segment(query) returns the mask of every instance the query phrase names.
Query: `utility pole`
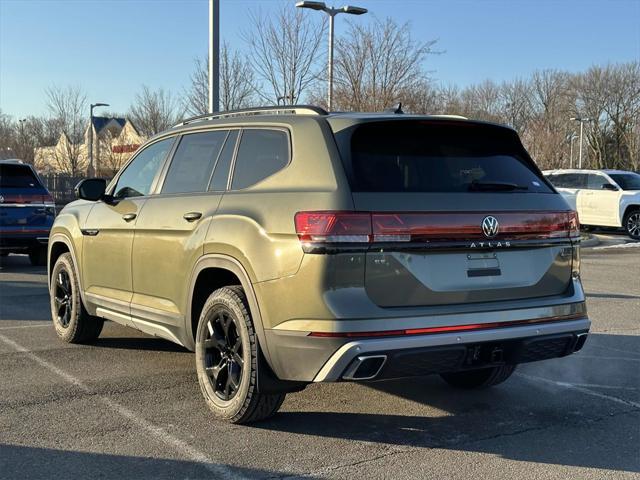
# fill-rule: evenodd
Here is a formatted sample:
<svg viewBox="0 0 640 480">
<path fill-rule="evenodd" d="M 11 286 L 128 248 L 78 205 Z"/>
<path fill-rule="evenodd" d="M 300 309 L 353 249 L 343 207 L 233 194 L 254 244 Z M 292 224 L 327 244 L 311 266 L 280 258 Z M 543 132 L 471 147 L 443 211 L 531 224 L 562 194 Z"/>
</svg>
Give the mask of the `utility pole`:
<svg viewBox="0 0 640 480">
<path fill-rule="evenodd" d="M 334 41 L 334 17 L 340 13 L 359 15 L 366 14 L 368 10 L 365 8 L 353 6 L 344 6 L 339 8 L 327 7 L 324 2 L 312 1 L 301 1 L 295 4 L 297 8 L 306 8 L 325 12 L 329 17 L 329 40 L 328 63 L 328 81 L 327 104 L 327 108 L 330 112 L 332 109 L 333 83 L 333 63 Z"/>
<path fill-rule="evenodd" d="M 573 144 L 577 137 L 578 136 L 574 133 L 572 133 L 570 137 L 570 163 L 569 168 L 573 168 Z"/>
<path fill-rule="evenodd" d="M 90 104 L 90 122 L 89 126 L 88 149 L 88 158 L 87 177 L 94 177 L 97 173 L 97 169 L 94 163 L 93 152 L 93 110 L 95 107 L 108 106 L 110 104 L 102 103 Z"/>
<path fill-rule="evenodd" d="M 220 0 L 209 0 L 209 60 L 208 64 L 209 68 L 208 75 L 208 113 L 219 112 L 219 69 L 220 47 L 219 30 L 220 32 Z"/>
<path fill-rule="evenodd" d="M 20 142 L 19 147 L 20 149 L 19 156 L 22 157 L 21 160 L 25 160 L 25 153 L 24 149 L 25 139 L 25 134 L 24 132 L 25 128 L 25 124 L 27 120 L 28 119 L 24 118 L 18 120 L 20 128 L 19 127 L 20 133 Z"/>
<path fill-rule="evenodd" d="M 582 163 L 583 141 L 583 126 L 585 122 L 591 121 L 591 119 L 587 117 L 573 117 L 569 119 L 580 123 L 579 146 L 579 153 L 578 168 L 582 170 Z"/>
</svg>

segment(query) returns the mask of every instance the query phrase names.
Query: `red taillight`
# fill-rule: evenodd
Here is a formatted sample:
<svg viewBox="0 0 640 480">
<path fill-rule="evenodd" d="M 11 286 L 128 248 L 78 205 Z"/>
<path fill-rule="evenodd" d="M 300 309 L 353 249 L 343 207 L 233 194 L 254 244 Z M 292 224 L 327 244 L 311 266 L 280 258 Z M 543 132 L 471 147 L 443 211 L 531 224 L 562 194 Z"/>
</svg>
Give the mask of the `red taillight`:
<svg viewBox="0 0 640 480">
<path fill-rule="evenodd" d="M 573 238 L 580 237 L 580 226 L 579 217 L 577 211 L 572 211 L 567 214 L 568 216 L 568 222 L 569 236 Z"/>
<path fill-rule="evenodd" d="M 412 242 L 486 240 L 522 240 L 564 238 L 579 236 L 579 224 L 576 212 L 507 212 L 491 213 L 498 221 L 498 232 L 489 238 L 484 231 L 482 225 L 488 213 L 470 212 L 389 213 L 385 212 L 341 212 L 320 211 L 316 212 L 298 212 L 295 217 L 296 231 L 301 241 L 311 243 L 369 243 Z"/>
<path fill-rule="evenodd" d="M 296 231 L 301 241 L 306 242 L 339 243 L 366 243 L 370 241 L 371 231 L 371 216 L 369 213 L 347 212 L 329 212 L 319 211 L 317 212 L 300 212 L 295 215 L 295 221 Z"/>
</svg>

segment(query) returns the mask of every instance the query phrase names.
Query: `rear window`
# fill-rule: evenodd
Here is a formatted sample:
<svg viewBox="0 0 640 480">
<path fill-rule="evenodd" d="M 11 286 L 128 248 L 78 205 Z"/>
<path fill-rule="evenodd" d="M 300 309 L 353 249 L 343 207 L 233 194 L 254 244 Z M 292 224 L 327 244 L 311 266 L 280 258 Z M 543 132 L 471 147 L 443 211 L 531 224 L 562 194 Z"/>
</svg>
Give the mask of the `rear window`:
<svg viewBox="0 0 640 480">
<path fill-rule="evenodd" d="M 363 124 L 356 129 L 351 138 L 351 157 L 350 180 L 353 191 L 368 192 L 457 192 L 480 191 L 513 191 L 543 193 L 554 193 L 536 172 L 515 133 L 503 128 L 471 124 L 425 121 L 394 121 Z"/>
<path fill-rule="evenodd" d="M 31 168 L 21 165 L 0 164 L 0 188 L 26 188 L 41 187 L 40 183 Z"/>
</svg>

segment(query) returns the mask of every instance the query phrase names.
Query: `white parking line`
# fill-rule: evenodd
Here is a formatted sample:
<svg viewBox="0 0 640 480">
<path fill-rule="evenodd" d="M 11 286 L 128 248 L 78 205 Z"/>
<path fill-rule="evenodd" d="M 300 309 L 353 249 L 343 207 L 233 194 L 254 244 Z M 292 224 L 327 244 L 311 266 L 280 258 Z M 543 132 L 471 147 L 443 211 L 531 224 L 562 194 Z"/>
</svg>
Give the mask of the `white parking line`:
<svg viewBox="0 0 640 480">
<path fill-rule="evenodd" d="M 573 356 L 576 358 L 598 359 L 602 360 L 623 361 L 631 361 L 640 362 L 640 358 L 624 357 L 617 357 L 590 355 L 581 354 L 577 354 Z"/>
<path fill-rule="evenodd" d="M 640 242 L 629 242 L 631 243 L 627 243 L 610 245 L 594 247 L 591 249 L 596 250 L 617 249 L 624 249 L 629 248 L 640 247 Z"/>
<path fill-rule="evenodd" d="M 190 460 L 201 464 L 217 478 L 231 479 L 246 478 L 236 474 L 228 466 L 216 464 L 203 453 L 187 444 L 187 443 L 172 435 L 160 427 L 155 425 L 140 417 L 134 412 L 119 403 L 98 394 L 74 376 L 60 369 L 4 335 L 0 334 L 0 341 L 13 348 L 18 352 L 23 353 L 29 358 L 86 393 L 94 396 L 107 406 L 123 417 L 154 436 L 159 440 L 178 451 Z"/>
<path fill-rule="evenodd" d="M 631 406 L 636 408 L 640 408 L 640 403 L 623 399 L 598 392 L 586 387 L 575 384 L 552 380 L 541 377 L 518 373 L 517 375 L 531 381 L 535 381 L 554 385 L 579 391 L 585 394 L 628 406 Z"/>
<path fill-rule="evenodd" d="M 594 384 L 576 383 L 572 383 L 571 385 L 579 387 L 586 387 L 617 390 L 624 390 L 635 391 L 640 389 L 635 387 L 614 386 L 610 385 Z"/>
<path fill-rule="evenodd" d="M 5 330 L 23 329 L 26 328 L 47 327 L 51 326 L 50 322 L 45 324 L 27 325 L 14 326 L 4 327 L 0 327 L 0 331 Z"/>
</svg>

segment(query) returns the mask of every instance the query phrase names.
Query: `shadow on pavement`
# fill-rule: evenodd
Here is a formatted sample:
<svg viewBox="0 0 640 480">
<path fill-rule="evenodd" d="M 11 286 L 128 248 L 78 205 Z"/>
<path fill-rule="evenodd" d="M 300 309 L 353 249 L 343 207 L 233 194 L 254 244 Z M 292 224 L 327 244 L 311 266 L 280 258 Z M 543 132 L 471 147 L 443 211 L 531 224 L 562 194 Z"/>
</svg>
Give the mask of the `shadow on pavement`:
<svg viewBox="0 0 640 480">
<path fill-rule="evenodd" d="M 151 337 L 100 337 L 90 345 L 96 347 L 103 348 L 118 349 L 165 352 L 190 353 L 187 349 L 177 344 L 162 339 Z"/>
<path fill-rule="evenodd" d="M 621 372 L 622 363 L 597 369 L 592 368 L 604 362 L 577 358 L 579 354 L 569 362 L 570 357 L 524 366 L 521 371 L 552 381 L 547 383 L 528 380 L 526 376 L 515 376 L 504 384 L 487 390 L 463 391 L 449 387 L 436 376 L 366 383 L 367 387 L 380 394 L 398 398 L 397 404 L 389 401 L 388 412 L 281 412 L 269 421 L 257 424 L 255 428 L 353 440 L 417 447 L 479 452 L 520 461 L 608 469 L 620 471 L 640 472 L 640 435 L 638 397 L 640 377 L 636 372 L 640 363 L 629 361 Z M 624 392 L 633 391 L 633 398 L 627 404 L 613 400 L 593 395 L 557 385 L 553 381 L 562 382 L 578 381 L 602 384 L 604 395 L 617 396 L 616 382 L 631 384 Z M 640 353 L 640 336 L 623 336 L 627 347 Z M 622 336 L 592 334 L 590 341 L 599 344 L 599 337 L 618 337 Z M 353 408 L 366 408 L 366 403 L 359 403 Z M 611 344 L 612 338 L 605 338 L 603 345 Z M 616 419 L 615 415 L 626 415 L 630 413 L 634 415 Z"/>
<path fill-rule="evenodd" d="M 165 479 L 221 478 L 260 478 L 284 476 L 287 472 L 277 472 L 265 470 L 169 459 L 104 454 L 0 444 L 0 477 L 7 480 L 20 479 L 76 479 L 81 478 L 94 479 L 109 479 L 142 478 Z"/>
<path fill-rule="evenodd" d="M 11 254 L 8 256 L 0 257 L 0 273 L 15 273 L 31 275 L 45 275 L 47 270 L 45 266 L 32 266 L 27 255 L 19 255 Z"/>
</svg>

